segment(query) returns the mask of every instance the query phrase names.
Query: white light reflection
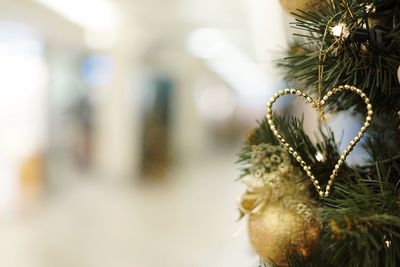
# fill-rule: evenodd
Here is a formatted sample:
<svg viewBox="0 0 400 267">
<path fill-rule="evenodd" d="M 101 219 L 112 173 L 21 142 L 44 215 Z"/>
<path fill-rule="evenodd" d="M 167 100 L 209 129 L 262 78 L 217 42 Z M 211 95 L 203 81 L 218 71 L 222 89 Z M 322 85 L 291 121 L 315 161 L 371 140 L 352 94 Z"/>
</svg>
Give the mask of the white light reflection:
<svg viewBox="0 0 400 267">
<path fill-rule="evenodd" d="M 324 156 L 319 152 L 317 152 L 317 155 L 316 153 L 315 158 L 318 159 L 316 160 L 320 162 L 324 160 Z"/>
<path fill-rule="evenodd" d="M 43 44 L 39 37 L 27 27 L 11 22 L 0 22 L 0 73 L 4 74 L 0 78 L 1 89 L 0 94 L 0 178 L 0 214 L 12 211 L 16 207 L 21 186 L 20 171 L 21 166 L 30 156 L 41 151 L 46 145 L 47 131 L 46 102 L 48 93 L 46 89 L 47 79 L 47 67 L 43 57 Z"/>
<path fill-rule="evenodd" d="M 96 49 L 105 49 L 110 47 L 115 42 L 117 29 L 120 23 L 120 15 L 114 3 L 108 0 L 87 0 L 83 1 L 77 0 L 35 0 L 38 2 L 85 29 L 86 33 L 86 40 L 88 47 Z"/>
<path fill-rule="evenodd" d="M 189 36 L 187 45 L 191 53 L 196 57 L 204 59 L 208 66 L 233 88 L 237 92 L 239 101 L 244 104 L 258 105 L 270 96 L 274 90 L 273 83 L 265 74 L 263 69 L 247 55 L 241 50 L 230 42 L 224 37 L 223 33 L 215 29 L 207 28 L 203 28 L 195 31 Z"/>
</svg>

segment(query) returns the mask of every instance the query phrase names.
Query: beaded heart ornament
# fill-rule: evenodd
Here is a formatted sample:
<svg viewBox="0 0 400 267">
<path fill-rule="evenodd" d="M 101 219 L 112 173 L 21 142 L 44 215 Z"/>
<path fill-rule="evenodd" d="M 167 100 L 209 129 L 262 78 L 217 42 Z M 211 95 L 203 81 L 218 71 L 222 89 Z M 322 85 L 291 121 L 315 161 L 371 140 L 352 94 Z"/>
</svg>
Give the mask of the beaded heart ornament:
<svg viewBox="0 0 400 267">
<path fill-rule="evenodd" d="M 338 173 L 341 167 L 344 163 L 347 157 L 357 143 L 361 139 L 368 128 L 372 119 L 373 111 L 369 99 L 366 94 L 354 86 L 345 85 L 343 86 L 339 86 L 330 90 L 321 100 L 314 101 L 313 98 L 298 90 L 294 89 L 285 89 L 279 91 L 273 95 L 267 104 L 267 113 L 266 118 L 272 132 L 286 150 L 299 162 L 306 174 L 311 180 L 317 191 L 321 197 L 327 197 Z M 299 96 L 303 98 L 314 108 L 319 111 L 322 119 L 324 118 L 322 108 L 332 95 L 345 91 L 348 91 L 359 95 L 365 103 L 367 110 L 367 114 L 363 125 L 358 133 L 343 152 L 335 166 L 331 174 L 327 184 L 324 190 L 321 186 L 319 180 L 315 177 L 311 171 L 311 167 L 307 164 L 299 154 L 282 136 L 277 129 L 273 119 L 273 110 L 272 110 L 274 102 L 280 97 L 289 94 Z"/>
</svg>

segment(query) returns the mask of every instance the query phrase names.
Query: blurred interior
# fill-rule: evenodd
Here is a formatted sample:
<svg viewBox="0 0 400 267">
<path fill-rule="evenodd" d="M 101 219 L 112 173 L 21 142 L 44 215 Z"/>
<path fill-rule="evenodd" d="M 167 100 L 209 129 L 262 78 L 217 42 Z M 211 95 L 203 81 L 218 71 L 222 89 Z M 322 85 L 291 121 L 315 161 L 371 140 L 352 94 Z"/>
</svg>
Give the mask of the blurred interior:
<svg viewBox="0 0 400 267">
<path fill-rule="evenodd" d="M 12 267 L 122 267 L 253 266 L 259 261 L 247 242 L 245 224 L 237 221 L 235 201 L 243 190 L 242 185 L 236 181 L 238 170 L 234 163 L 242 139 L 263 115 L 265 102 L 278 89 L 284 87 L 273 61 L 282 57 L 290 35 L 288 26 L 289 16 L 282 11 L 278 1 L 256 0 L 83 0 L 1 0 L 0 5 L 0 126 L 0 265 Z M 287 103 L 281 102 L 280 109 L 287 109 Z"/>
</svg>

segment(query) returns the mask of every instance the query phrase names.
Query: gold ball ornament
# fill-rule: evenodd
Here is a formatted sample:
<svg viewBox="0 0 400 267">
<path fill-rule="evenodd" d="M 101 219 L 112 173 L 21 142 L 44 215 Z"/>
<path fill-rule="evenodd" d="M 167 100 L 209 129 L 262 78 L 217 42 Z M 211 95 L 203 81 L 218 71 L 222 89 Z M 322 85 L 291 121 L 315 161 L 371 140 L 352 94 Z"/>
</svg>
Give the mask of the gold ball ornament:
<svg viewBox="0 0 400 267">
<path fill-rule="evenodd" d="M 287 266 L 287 255 L 291 252 L 296 251 L 306 258 L 310 256 L 318 243 L 320 236 L 320 223 L 316 220 L 311 222 L 304 219 L 304 217 L 296 212 L 284 208 L 281 204 L 278 203 L 273 205 L 269 205 L 259 212 L 251 214 L 249 217 L 248 226 L 249 236 L 251 243 L 258 255 L 262 257 L 265 262 L 272 262 L 281 266 Z"/>
<path fill-rule="evenodd" d="M 315 6 L 319 2 L 321 1 L 315 0 L 279 0 L 282 7 L 289 13 L 294 12 L 298 9 L 304 11 L 305 11 L 309 10 L 311 6 Z"/>
</svg>

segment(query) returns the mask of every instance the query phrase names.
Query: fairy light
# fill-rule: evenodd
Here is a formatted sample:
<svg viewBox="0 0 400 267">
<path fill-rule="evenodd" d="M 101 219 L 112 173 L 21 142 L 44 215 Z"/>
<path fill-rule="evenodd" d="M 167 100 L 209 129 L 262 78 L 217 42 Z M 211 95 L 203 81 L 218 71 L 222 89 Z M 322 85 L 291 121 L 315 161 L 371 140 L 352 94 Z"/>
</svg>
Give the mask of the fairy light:
<svg viewBox="0 0 400 267">
<path fill-rule="evenodd" d="M 349 28 L 343 23 L 341 23 L 337 25 L 333 27 L 332 27 L 331 31 L 332 35 L 334 35 L 336 37 L 343 39 L 343 40 L 348 38 L 350 34 Z"/>
<path fill-rule="evenodd" d="M 323 155 L 319 152 L 317 152 L 315 156 L 316 160 L 320 162 L 324 160 L 324 159 Z"/>
</svg>

